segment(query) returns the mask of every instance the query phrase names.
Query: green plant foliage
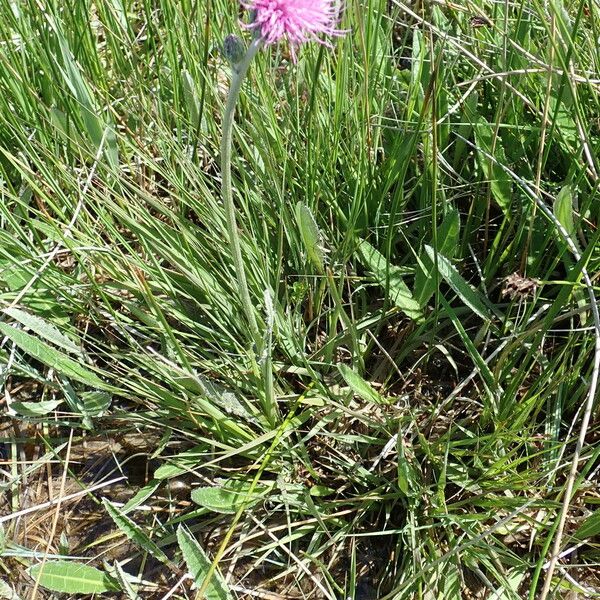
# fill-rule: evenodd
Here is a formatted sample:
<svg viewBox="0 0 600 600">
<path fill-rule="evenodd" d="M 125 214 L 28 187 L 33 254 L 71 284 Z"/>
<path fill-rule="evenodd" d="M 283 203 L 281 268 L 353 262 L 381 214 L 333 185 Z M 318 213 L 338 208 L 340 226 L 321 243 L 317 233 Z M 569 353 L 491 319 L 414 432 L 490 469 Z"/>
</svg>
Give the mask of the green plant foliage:
<svg viewBox="0 0 600 600">
<path fill-rule="evenodd" d="M 600 9 L 597 2 L 473 0 L 469 3 L 372 0 L 342 3 L 337 36 L 296 46 L 294 63 L 287 43 L 268 45 L 255 56 L 242 86 L 232 134 L 232 187 L 240 254 L 250 300 L 240 298 L 221 191 L 221 134 L 231 66 L 221 52 L 226 35 L 250 44 L 249 13 L 239 2 L 172 0 L 0 1 L 0 390 L 6 426 L 0 429 L 2 527 L 1 594 L 27 596 L 36 576 L 47 594 L 195 598 L 210 572 L 206 593 L 211 598 L 253 597 L 372 598 L 395 600 L 462 598 L 541 599 L 552 548 L 577 551 L 560 557 L 545 599 L 598 591 L 597 500 L 593 487 L 600 459 L 597 398 L 589 398 L 597 351 L 595 313 L 600 267 L 600 86 Z M 566 498 L 565 528 L 558 527 Z M 250 332 L 248 313 L 258 322 Z"/>
<path fill-rule="evenodd" d="M 181 525 L 177 531 L 177 540 L 183 555 L 188 572 L 196 583 L 197 585 L 201 585 L 208 574 L 211 564 L 205 552 L 193 536 Z M 217 569 L 213 573 L 210 581 L 206 589 L 205 596 L 206 600 L 230 600 L 233 598 L 222 576 Z"/>
<path fill-rule="evenodd" d="M 161 562 L 166 562 L 168 559 L 164 552 L 150 539 L 148 535 L 117 507 L 107 499 L 103 499 L 103 503 L 106 510 L 114 522 L 122 533 L 145 551 Z"/>
<path fill-rule="evenodd" d="M 118 592 L 120 588 L 117 583 L 100 570 L 85 564 L 63 561 L 49 561 L 43 564 L 34 565 L 28 569 L 29 575 L 35 579 L 39 579 L 40 585 L 49 590 L 70 594 L 97 594 Z"/>
</svg>

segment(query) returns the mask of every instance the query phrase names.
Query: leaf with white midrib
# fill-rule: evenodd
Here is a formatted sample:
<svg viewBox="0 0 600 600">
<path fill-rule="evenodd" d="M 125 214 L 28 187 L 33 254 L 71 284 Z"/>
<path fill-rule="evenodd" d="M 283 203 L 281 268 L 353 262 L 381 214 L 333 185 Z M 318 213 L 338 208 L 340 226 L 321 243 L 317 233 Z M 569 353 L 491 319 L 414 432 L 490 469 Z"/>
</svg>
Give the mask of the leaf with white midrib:
<svg viewBox="0 0 600 600">
<path fill-rule="evenodd" d="M 78 362 L 70 358 L 51 346 L 31 335 L 21 330 L 4 323 L 0 322 L 0 333 L 10 339 L 23 351 L 44 364 L 62 374 L 66 377 L 101 389 L 106 387 L 96 374 L 92 372 Z"/>
<path fill-rule="evenodd" d="M 127 516 L 106 498 L 104 498 L 103 503 L 108 513 L 118 527 L 128 538 L 157 559 L 162 562 L 167 562 L 168 559 L 164 552 L 143 532 L 141 528 L 137 525 Z"/>
<path fill-rule="evenodd" d="M 74 594 L 88 594 L 119 591 L 119 586 L 105 573 L 88 565 L 64 561 L 53 561 L 34 565 L 27 570 L 32 579 L 39 580 L 40 586 L 53 591 Z"/>
<path fill-rule="evenodd" d="M 190 532 L 182 526 L 179 526 L 176 533 L 178 542 L 180 548 L 189 573 L 199 587 L 203 582 L 210 569 L 212 563 L 200 545 Z M 205 591 L 203 596 L 205 600 L 233 600 L 232 596 L 225 581 L 217 568 L 212 574 L 211 579 Z"/>
<path fill-rule="evenodd" d="M 74 341 L 61 332 L 54 324 L 50 323 L 36 315 L 31 314 L 15 307 L 3 308 L 3 312 L 22 324 L 43 339 L 81 358 L 82 354 L 81 349 L 76 345 Z"/>
</svg>

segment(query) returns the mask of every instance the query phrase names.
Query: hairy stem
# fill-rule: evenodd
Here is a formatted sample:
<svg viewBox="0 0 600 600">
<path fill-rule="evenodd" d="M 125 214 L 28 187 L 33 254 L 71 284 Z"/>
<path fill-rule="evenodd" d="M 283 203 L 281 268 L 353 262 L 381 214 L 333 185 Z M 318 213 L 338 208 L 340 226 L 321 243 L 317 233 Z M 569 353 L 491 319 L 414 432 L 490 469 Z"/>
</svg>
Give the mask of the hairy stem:
<svg viewBox="0 0 600 600">
<path fill-rule="evenodd" d="M 235 111 L 241 88 L 250 64 L 263 43 L 260 39 L 255 39 L 249 47 L 242 61 L 233 67 L 233 74 L 222 124 L 223 130 L 221 144 L 221 160 L 222 194 L 225 210 L 227 227 L 230 247 L 235 269 L 238 289 L 253 341 L 256 346 L 256 351 L 260 351 L 261 337 L 249 291 L 241 250 L 233 197 L 231 173 L 231 157 L 232 139 Z"/>
<path fill-rule="evenodd" d="M 241 88 L 250 64 L 252 60 L 262 46 L 262 39 L 255 37 L 241 61 L 233 66 L 232 70 L 233 74 L 223 120 L 223 131 L 221 145 L 222 194 L 225 210 L 230 248 L 234 263 L 239 294 L 249 327 L 255 354 L 259 359 L 263 379 L 265 383 L 265 393 L 263 405 L 268 422 L 273 426 L 277 421 L 277 406 L 273 390 L 273 380 L 270 342 L 264 345 L 250 296 L 240 245 L 240 237 L 237 225 L 235 204 L 233 198 L 231 175 L 231 163 L 232 139 L 235 111 Z M 270 340 L 272 324 L 267 334 Z"/>
</svg>

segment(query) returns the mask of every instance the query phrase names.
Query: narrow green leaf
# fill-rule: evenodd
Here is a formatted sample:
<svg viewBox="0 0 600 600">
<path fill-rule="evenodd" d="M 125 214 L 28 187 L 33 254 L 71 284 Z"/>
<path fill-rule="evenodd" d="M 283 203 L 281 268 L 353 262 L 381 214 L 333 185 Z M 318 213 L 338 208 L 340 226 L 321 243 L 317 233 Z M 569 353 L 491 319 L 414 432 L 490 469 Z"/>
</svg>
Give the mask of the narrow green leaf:
<svg viewBox="0 0 600 600">
<path fill-rule="evenodd" d="M 126 8 L 123 4 L 122 0 L 111 0 L 109 2 L 112 6 L 113 12 L 115 16 L 117 21 L 124 32 L 128 31 L 128 21 Z"/>
<path fill-rule="evenodd" d="M 465 305 L 482 318 L 486 320 L 491 320 L 492 316 L 479 293 L 470 286 L 459 273 L 452 263 L 445 257 L 438 253 L 437 256 L 437 267 L 440 275 L 459 297 Z M 427 245 L 425 247 L 427 254 L 434 265 L 436 264 L 436 256 L 433 248 Z"/>
<path fill-rule="evenodd" d="M 459 575 L 458 570 L 455 565 L 449 565 L 444 574 L 443 583 L 443 593 L 439 596 L 445 600 L 462 600 L 463 596 L 462 591 L 462 584 L 463 580 L 462 575 Z M 504 598 L 504 596 L 497 595 L 496 599 Z"/>
<path fill-rule="evenodd" d="M 408 91 L 407 103 L 408 115 L 413 111 L 419 114 L 422 110 L 422 104 L 424 99 L 423 82 L 424 67 L 428 52 L 427 51 L 428 47 L 421 30 L 415 29 L 413 36 L 409 93 Z"/>
<path fill-rule="evenodd" d="M 397 480 L 400 491 L 408 497 L 411 490 L 411 474 L 410 467 L 406 458 L 403 441 L 400 434 L 398 436 L 396 445 L 398 454 Z"/>
<path fill-rule="evenodd" d="M 448 463 L 446 469 L 447 479 L 462 489 L 466 490 L 475 494 L 482 494 L 482 487 L 472 478 L 467 467 L 459 463 Z"/>
<path fill-rule="evenodd" d="M 420 305 L 413 297 L 408 287 L 404 282 L 400 270 L 396 267 L 391 265 L 387 265 L 385 257 L 377 250 L 365 240 L 361 240 L 358 247 L 358 254 L 361 261 L 374 275 L 379 285 L 385 288 L 389 277 L 389 292 L 391 301 L 409 317 L 419 322 L 423 317 Z"/>
<path fill-rule="evenodd" d="M 5 308 L 3 312 L 22 324 L 43 339 L 63 349 L 80 357 L 82 357 L 81 349 L 68 337 L 59 331 L 56 326 L 37 316 L 17 308 Z"/>
<path fill-rule="evenodd" d="M 39 579 L 40 585 L 49 590 L 71 594 L 89 594 L 120 591 L 118 585 L 105 573 L 88 565 L 65 561 L 54 561 L 43 564 L 34 565 L 27 570 L 32 579 Z"/>
<path fill-rule="evenodd" d="M 178 380 L 187 390 L 200 394 L 216 406 L 222 409 L 228 414 L 243 418 L 247 422 L 255 419 L 255 417 L 233 392 L 232 392 L 216 382 L 211 381 L 207 378 L 195 373 L 185 377 L 183 377 Z"/>
<path fill-rule="evenodd" d="M 470 139 L 473 125 L 478 120 L 478 113 L 479 93 L 475 89 L 468 97 L 463 104 L 459 124 L 456 125 L 455 131 L 458 134 L 454 144 L 454 148 L 453 165 L 454 169 L 460 171 L 465 163 L 465 158 L 469 149 L 466 140 Z"/>
<path fill-rule="evenodd" d="M 22 350 L 45 365 L 54 369 L 58 372 L 66 377 L 97 388 L 103 388 L 107 386 L 92 372 L 87 369 L 79 363 L 66 356 L 54 348 L 23 331 L 0 321 L 0 333 L 8 337 Z"/>
<path fill-rule="evenodd" d="M 573 189 L 571 185 L 566 185 L 561 189 L 554 202 L 553 207 L 553 211 L 555 216 L 572 238 L 575 230 L 573 215 Z"/>
<path fill-rule="evenodd" d="M 297 223 L 306 252 L 309 260 L 320 274 L 324 272 L 324 259 L 323 252 L 321 247 L 322 243 L 321 235 L 314 217 L 308 206 L 300 201 L 296 204 L 295 214 Z"/>
<path fill-rule="evenodd" d="M 506 157 L 502 143 L 502 140 L 498 136 L 494 141 L 494 129 L 493 125 L 487 122 L 483 117 L 479 117 L 478 121 L 475 127 L 475 138 L 477 146 L 484 152 L 477 152 L 477 158 L 484 175 L 490 184 L 492 195 L 494 199 L 505 215 L 510 216 L 510 208 L 512 201 L 512 189 L 513 185 L 512 178 L 500 165 L 506 165 Z"/>
<path fill-rule="evenodd" d="M 162 562 L 168 562 L 168 558 L 160 548 L 126 515 L 106 498 L 104 498 L 103 503 L 108 513 L 118 527 L 128 538 L 157 559 Z"/>
<path fill-rule="evenodd" d="M 492 392 L 496 387 L 495 379 L 493 374 L 473 343 L 471 338 L 465 329 L 460 318 L 457 316 L 455 311 L 445 299 L 441 296 L 440 300 L 443 308 L 453 324 L 471 359 L 481 376 L 487 387 L 486 393 L 483 397 L 486 406 L 493 414 L 497 409 Z"/>
<path fill-rule="evenodd" d="M 414 289 L 414 297 L 422 308 L 426 305 L 435 291 L 435 280 L 433 276 L 434 265 L 430 258 L 427 254 L 422 254 L 419 258 L 419 262 L 415 276 Z M 438 230 L 439 253 L 451 259 L 455 254 L 459 239 L 460 225 L 459 213 L 457 209 L 451 209 L 446 216 Z"/>
<path fill-rule="evenodd" d="M 182 70 L 181 74 L 183 85 L 184 97 L 192 127 L 196 128 L 198 126 L 200 101 L 196 92 L 195 83 L 190 73 L 186 70 Z"/>
<path fill-rule="evenodd" d="M 188 571 L 198 586 L 202 585 L 205 578 L 208 573 L 212 563 L 200 545 L 187 529 L 180 525 L 176 533 L 179 546 L 182 552 Z M 212 575 L 211 579 L 204 595 L 205 600 L 234 600 L 224 579 L 217 568 Z"/>
<path fill-rule="evenodd" d="M 341 363 L 338 365 L 338 369 L 345 381 L 355 394 L 364 400 L 372 403 L 379 404 L 383 403 L 382 397 L 373 389 L 371 385 L 358 374 L 345 364 Z"/>
<path fill-rule="evenodd" d="M 157 479 L 154 479 L 140 489 L 138 491 L 133 497 L 128 500 L 121 510 L 122 514 L 125 514 L 136 508 L 151 496 L 161 484 L 161 481 Z"/>
<path fill-rule="evenodd" d="M 155 472 L 154 477 L 159 480 L 167 479 L 178 475 L 185 472 L 204 461 L 209 454 L 208 449 L 206 445 L 198 445 L 177 455 L 168 458 L 169 462 L 158 467 Z"/>
<path fill-rule="evenodd" d="M 130 580 L 131 576 L 125 572 L 118 561 L 114 561 L 114 573 L 115 577 L 119 583 L 126 597 L 130 600 L 140 600 L 141 598 L 137 593 L 132 584 Z"/>
<path fill-rule="evenodd" d="M 61 51 L 63 65 L 60 69 L 65 82 L 78 102 L 82 122 L 90 139 L 96 150 L 103 148 L 103 153 L 111 167 L 117 168 L 119 164 L 118 150 L 114 128 L 110 123 L 106 123 L 99 113 L 91 91 L 70 49 L 66 38 L 59 27 L 55 25 L 55 30 Z"/>
<path fill-rule="evenodd" d="M 586 518 L 576 531 L 574 535 L 579 540 L 590 538 L 596 536 L 600 534 L 600 509 L 596 509 L 588 518 Z"/>
</svg>

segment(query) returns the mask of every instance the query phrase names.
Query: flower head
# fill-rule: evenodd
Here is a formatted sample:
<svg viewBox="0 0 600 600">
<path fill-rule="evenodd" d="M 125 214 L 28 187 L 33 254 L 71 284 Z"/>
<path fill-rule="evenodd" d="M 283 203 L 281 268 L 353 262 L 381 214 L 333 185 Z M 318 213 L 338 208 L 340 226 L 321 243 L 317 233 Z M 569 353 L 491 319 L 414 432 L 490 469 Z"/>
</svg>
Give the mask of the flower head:
<svg viewBox="0 0 600 600">
<path fill-rule="evenodd" d="M 335 24 L 339 13 L 339 5 L 337 0 L 249 0 L 243 5 L 253 12 L 254 20 L 248 27 L 255 29 L 266 44 L 274 44 L 285 38 L 290 42 L 293 57 L 295 60 L 295 46 L 308 41 L 315 41 L 330 47 L 329 43 L 319 35 L 323 34 L 327 36 L 339 36 L 346 32 L 335 28 Z"/>
<path fill-rule="evenodd" d="M 243 58 L 246 52 L 245 46 L 241 39 L 237 36 L 231 34 L 226 36 L 223 42 L 223 54 L 232 65 L 238 64 Z"/>
</svg>

